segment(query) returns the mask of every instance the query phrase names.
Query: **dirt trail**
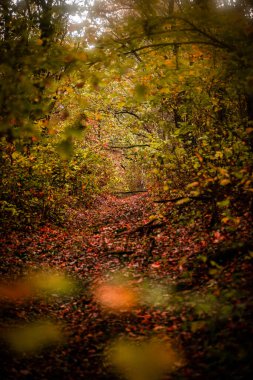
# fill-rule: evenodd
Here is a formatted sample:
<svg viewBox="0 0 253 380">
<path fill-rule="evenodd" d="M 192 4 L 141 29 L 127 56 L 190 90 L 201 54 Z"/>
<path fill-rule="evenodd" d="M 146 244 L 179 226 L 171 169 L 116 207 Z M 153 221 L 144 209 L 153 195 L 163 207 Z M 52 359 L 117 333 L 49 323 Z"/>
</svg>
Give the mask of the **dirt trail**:
<svg viewBox="0 0 253 380">
<path fill-rule="evenodd" d="M 78 294 L 63 297 L 53 294 L 46 299 L 35 297 L 27 300 L 15 299 L 13 303 L 3 302 L 2 325 L 4 329 L 11 325 L 29 323 L 37 320 L 46 319 L 63 323 L 63 331 L 66 341 L 65 345 L 48 349 L 30 356 L 14 353 L 3 343 L 1 355 L 5 362 L 3 379 L 75 379 L 79 378 L 92 379 L 113 379 L 113 374 L 108 372 L 108 368 L 104 368 L 104 351 L 111 340 L 123 335 L 135 337 L 149 335 L 155 326 L 160 326 L 162 320 L 166 320 L 166 314 L 159 310 L 148 310 L 146 306 L 134 305 L 136 310 L 131 310 L 123 303 L 120 310 L 109 309 L 100 304 L 94 294 L 94 289 L 101 280 L 107 281 L 118 273 L 132 273 L 131 281 L 140 283 L 147 274 L 146 255 L 153 242 L 147 234 L 135 230 L 151 222 L 149 217 L 154 211 L 147 195 L 136 195 L 121 199 L 114 197 L 100 200 L 96 207 L 87 211 L 81 210 L 73 212 L 72 222 L 65 231 L 51 226 L 46 226 L 31 234 L 14 233 L 8 238 L 3 239 L 3 247 L 5 251 L 1 265 L 4 276 L 14 278 L 27 274 L 31 269 L 36 271 L 57 269 L 80 281 Z M 153 273 L 156 278 L 158 269 L 154 266 Z M 44 363 L 42 368 L 40 363 Z"/>
<path fill-rule="evenodd" d="M 29 379 L 34 380 L 74 380 L 78 379 L 105 380 L 119 379 L 110 370 L 107 364 L 105 353 L 111 342 L 119 337 L 124 337 L 140 344 L 146 339 L 157 337 L 162 342 L 169 340 L 180 357 L 178 371 L 166 375 L 163 379 L 217 379 L 216 371 L 205 358 L 209 343 L 219 350 L 225 347 L 227 338 L 226 332 L 232 330 L 232 344 L 236 345 L 237 334 L 248 336 L 247 319 L 240 325 L 225 317 L 226 309 L 221 320 L 223 302 L 229 303 L 220 287 L 219 279 L 211 278 L 203 273 L 195 278 L 193 275 L 187 277 L 188 270 L 196 260 L 196 254 L 200 253 L 208 244 L 215 244 L 224 237 L 219 233 L 208 235 L 206 231 L 196 231 L 180 227 L 174 228 L 167 219 L 152 216 L 158 212 L 146 193 L 122 198 L 111 197 L 101 198 L 93 209 L 85 210 L 71 211 L 72 222 L 64 229 L 51 226 L 45 226 L 30 234 L 16 233 L 2 238 L 3 254 L 1 260 L 2 277 L 16 279 L 21 275 L 26 275 L 31 270 L 35 271 L 56 269 L 78 282 L 78 290 L 72 294 L 61 296 L 55 291 L 45 297 L 34 296 L 22 299 L 17 290 L 16 297 L 10 300 L 4 296 L 1 302 L 2 310 L 2 332 L 11 326 L 33 323 L 37 320 L 49 320 L 59 325 L 65 340 L 58 345 L 48 347 L 31 355 L 14 353 L 4 341 L 1 346 L 0 354 L 4 365 L 2 379 L 7 380 Z M 206 320 L 210 313 L 217 319 L 216 333 L 220 335 L 220 340 L 214 341 Z M 227 282 L 227 286 L 234 282 L 238 274 L 233 266 L 229 271 L 222 273 Z M 227 373 L 226 359 L 215 357 L 220 366 L 219 373 Z M 242 316 L 243 299 L 248 296 L 248 287 L 245 293 L 241 292 L 238 309 Z M 238 259 L 237 268 L 242 267 L 245 274 L 251 269 Z M 204 301 L 205 296 L 215 305 L 208 311 Z M 193 308 L 194 301 L 200 310 Z"/>
</svg>

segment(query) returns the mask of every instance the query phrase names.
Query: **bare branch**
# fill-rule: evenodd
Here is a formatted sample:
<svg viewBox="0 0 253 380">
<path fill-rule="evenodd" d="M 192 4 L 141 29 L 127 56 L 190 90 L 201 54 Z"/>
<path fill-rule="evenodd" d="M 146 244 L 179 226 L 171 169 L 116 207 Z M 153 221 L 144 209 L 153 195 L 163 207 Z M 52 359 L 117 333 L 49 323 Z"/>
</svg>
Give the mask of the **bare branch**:
<svg viewBox="0 0 253 380">
<path fill-rule="evenodd" d="M 188 45 L 192 45 L 196 44 L 203 45 L 209 45 L 217 47 L 221 47 L 220 45 L 216 44 L 212 41 L 213 42 L 203 41 L 184 41 L 182 42 L 169 42 L 163 43 L 151 44 L 140 47 L 124 53 L 126 55 L 132 54 L 138 51 L 141 51 L 147 49 L 151 49 L 160 48 L 168 46 L 174 47 L 176 43 L 177 46 Z"/>
<path fill-rule="evenodd" d="M 137 147 L 150 147 L 150 144 L 135 144 L 137 145 L 123 146 L 110 146 L 107 148 L 112 149 L 131 149 Z"/>
<path fill-rule="evenodd" d="M 115 111 L 114 113 L 115 115 L 124 114 L 128 114 L 135 117 L 139 120 L 141 120 L 141 119 L 138 115 L 131 111 L 123 110 L 121 111 Z"/>
</svg>

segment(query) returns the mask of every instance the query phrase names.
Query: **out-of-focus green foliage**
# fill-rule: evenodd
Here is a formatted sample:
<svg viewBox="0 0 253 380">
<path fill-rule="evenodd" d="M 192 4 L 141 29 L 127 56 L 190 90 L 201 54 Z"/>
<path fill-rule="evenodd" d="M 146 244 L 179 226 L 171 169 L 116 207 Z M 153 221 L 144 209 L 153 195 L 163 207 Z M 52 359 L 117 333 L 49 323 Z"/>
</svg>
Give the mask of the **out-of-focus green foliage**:
<svg viewBox="0 0 253 380">
<path fill-rule="evenodd" d="M 0 52 L 1 56 L 0 73 L 0 111 L 1 115 L 0 122 L 0 130 L 1 136 L 6 136 L 10 142 L 14 139 L 33 136 L 34 121 L 46 118 L 54 106 L 57 81 L 67 71 L 70 64 L 68 57 L 70 53 L 70 47 L 66 40 L 63 44 L 63 39 L 66 33 L 67 18 L 71 8 L 67 6 L 66 1 L 44 1 L 31 0 L 27 1 L 2 1 L 0 7 Z"/>
</svg>

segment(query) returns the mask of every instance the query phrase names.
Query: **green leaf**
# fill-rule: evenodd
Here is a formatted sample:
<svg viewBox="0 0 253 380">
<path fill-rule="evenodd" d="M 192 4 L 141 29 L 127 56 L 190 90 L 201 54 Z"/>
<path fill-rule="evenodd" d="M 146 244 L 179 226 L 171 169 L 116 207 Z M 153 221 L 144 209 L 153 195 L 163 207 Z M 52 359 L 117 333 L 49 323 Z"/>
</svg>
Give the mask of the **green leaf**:
<svg viewBox="0 0 253 380">
<path fill-rule="evenodd" d="M 69 138 L 67 138 L 59 143 L 57 147 L 57 150 L 63 159 L 68 159 L 72 156 L 74 151 L 73 146 L 72 140 Z"/>
<path fill-rule="evenodd" d="M 145 97 L 148 91 L 147 87 L 146 86 L 141 84 L 137 84 L 135 87 L 134 91 L 135 91 L 136 98 L 139 100 L 143 100 Z"/>
<path fill-rule="evenodd" d="M 226 207 L 230 205 L 230 199 L 226 198 L 228 199 L 222 200 L 224 201 L 217 202 L 217 205 L 220 207 Z"/>
</svg>

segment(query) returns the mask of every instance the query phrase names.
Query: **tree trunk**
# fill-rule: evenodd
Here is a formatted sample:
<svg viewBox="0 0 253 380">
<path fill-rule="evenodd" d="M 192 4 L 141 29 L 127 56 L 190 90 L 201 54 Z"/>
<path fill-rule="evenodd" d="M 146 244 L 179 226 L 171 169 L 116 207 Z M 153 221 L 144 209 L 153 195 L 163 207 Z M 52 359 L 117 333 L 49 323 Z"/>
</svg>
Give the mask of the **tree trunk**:
<svg viewBox="0 0 253 380">
<path fill-rule="evenodd" d="M 248 123 L 249 127 L 253 128 L 253 94 L 251 93 L 246 95 L 246 101 L 247 111 Z M 250 133 L 249 138 L 249 143 L 252 151 L 253 149 L 253 133 Z"/>
<path fill-rule="evenodd" d="M 253 94 L 247 94 L 246 97 L 247 112 L 248 120 L 249 122 L 253 122 Z"/>
<path fill-rule="evenodd" d="M 170 17 L 172 14 L 173 16 L 174 10 L 175 1 L 173 0 L 169 0 L 169 9 L 168 9 Z"/>
</svg>

